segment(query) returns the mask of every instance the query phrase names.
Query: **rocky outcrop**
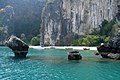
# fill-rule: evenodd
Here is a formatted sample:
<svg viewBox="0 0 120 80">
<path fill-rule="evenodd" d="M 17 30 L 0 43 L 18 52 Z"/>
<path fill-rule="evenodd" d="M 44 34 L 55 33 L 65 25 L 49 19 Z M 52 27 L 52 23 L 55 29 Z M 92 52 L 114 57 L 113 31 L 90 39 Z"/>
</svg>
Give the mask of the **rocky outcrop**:
<svg viewBox="0 0 120 80">
<path fill-rule="evenodd" d="M 25 58 L 28 52 L 29 47 L 28 46 L 27 44 L 20 39 L 15 36 L 12 35 L 6 43 L 7 46 L 11 49 L 12 49 L 12 50 L 14 53 L 16 58 Z"/>
<path fill-rule="evenodd" d="M 99 28 L 99 26 L 102 22 L 105 19 L 109 21 L 115 17 L 117 12 L 117 5 L 119 0 L 52 0 L 54 1 L 49 3 L 44 7 L 42 17 L 41 33 L 42 35 L 41 41 L 44 43 L 46 43 L 52 45 L 70 45 L 72 40 L 79 37 L 79 36 L 91 33 L 94 28 L 100 29 Z"/>
<path fill-rule="evenodd" d="M 81 60 L 82 58 L 82 57 L 79 52 L 80 51 L 70 51 L 68 54 L 68 60 Z"/>
<path fill-rule="evenodd" d="M 103 58 L 109 58 L 116 59 L 120 59 L 120 31 L 115 37 L 106 44 L 102 45 L 98 47 L 97 48 L 98 52 L 100 53 Z"/>
</svg>

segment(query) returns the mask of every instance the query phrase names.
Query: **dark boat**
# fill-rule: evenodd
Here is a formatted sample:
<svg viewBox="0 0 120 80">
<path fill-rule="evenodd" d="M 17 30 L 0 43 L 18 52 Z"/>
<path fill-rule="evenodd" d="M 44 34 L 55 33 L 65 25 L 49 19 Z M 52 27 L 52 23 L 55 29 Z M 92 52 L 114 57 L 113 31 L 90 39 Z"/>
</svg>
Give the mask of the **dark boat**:
<svg viewBox="0 0 120 80">
<path fill-rule="evenodd" d="M 83 48 L 83 50 L 90 50 L 90 48 Z"/>
</svg>

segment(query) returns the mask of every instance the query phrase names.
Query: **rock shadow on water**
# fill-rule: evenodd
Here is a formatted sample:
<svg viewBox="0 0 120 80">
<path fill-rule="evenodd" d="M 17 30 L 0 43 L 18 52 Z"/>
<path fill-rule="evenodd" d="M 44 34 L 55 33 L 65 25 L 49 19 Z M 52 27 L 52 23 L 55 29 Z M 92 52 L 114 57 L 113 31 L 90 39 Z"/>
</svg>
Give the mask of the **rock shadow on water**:
<svg viewBox="0 0 120 80">
<path fill-rule="evenodd" d="M 49 56 L 28 56 L 30 57 L 26 57 L 30 60 L 40 60 L 49 62 L 54 63 L 63 63 L 67 61 L 67 58 L 61 57 Z"/>
<path fill-rule="evenodd" d="M 96 62 L 103 63 L 116 62 L 120 62 L 119 60 L 107 59 L 100 58 L 96 58 L 90 57 L 92 58 L 88 57 L 90 58 L 84 58 L 81 60 L 68 60 L 67 57 L 63 57 L 49 56 L 28 56 L 25 58 L 17 58 L 13 56 L 9 56 L 8 59 L 16 61 L 27 60 L 33 61 L 36 60 L 41 61 L 45 61 L 49 63 L 58 64 L 66 64 L 75 63 L 88 62 Z"/>
<path fill-rule="evenodd" d="M 9 56 L 9 57 L 6 58 L 9 59 L 11 61 L 16 61 L 14 62 L 18 61 L 22 61 L 30 59 L 28 57 L 24 58 L 17 58 L 13 56 Z"/>
<path fill-rule="evenodd" d="M 25 58 L 17 58 L 13 56 L 9 56 L 8 59 L 12 61 L 19 61 L 17 62 L 26 60 L 29 61 L 36 61 L 34 60 L 40 61 L 44 61 L 50 63 L 57 64 L 61 64 L 74 63 L 80 63 L 82 61 L 80 60 L 72 60 L 72 61 L 67 59 L 67 57 L 62 57 L 48 56 L 28 56 Z"/>
</svg>

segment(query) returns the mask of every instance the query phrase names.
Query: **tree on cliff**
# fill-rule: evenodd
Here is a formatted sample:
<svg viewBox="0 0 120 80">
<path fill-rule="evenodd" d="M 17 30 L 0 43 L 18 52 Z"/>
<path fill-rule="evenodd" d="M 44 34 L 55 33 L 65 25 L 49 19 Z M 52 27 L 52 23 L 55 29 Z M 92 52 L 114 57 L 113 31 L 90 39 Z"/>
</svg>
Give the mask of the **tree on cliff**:
<svg viewBox="0 0 120 80">
<path fill-rule="evenodd" d="M 100 28 L 99 31 L 95 29 L 94 30 L 92 33 L 93 34 L 83 36 L 82 38 L 77 39 L 73 40 L 73 41 L 72 45 L 76 45 L 79 46 L 77 45 L 86 46 L 96 46 L 101 44 L 99 43 L 107 43 L 118 31 L 118 27 L 116 23 L 116 20 L 114 19 L 113 18 L 110 22 L 106 20 L 104 20 L 101 24 L 99 28 Z"/>
</svg>

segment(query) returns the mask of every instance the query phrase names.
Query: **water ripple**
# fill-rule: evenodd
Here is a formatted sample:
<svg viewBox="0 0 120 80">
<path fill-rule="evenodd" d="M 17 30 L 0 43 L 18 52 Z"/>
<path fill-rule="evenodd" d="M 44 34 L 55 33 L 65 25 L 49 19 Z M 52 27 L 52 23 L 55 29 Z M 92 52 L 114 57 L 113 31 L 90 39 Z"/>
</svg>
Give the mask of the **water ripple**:
<svg viewBox="0 0 120 80">
<path fill-rule="evenodd" d="M 88 52 L 83 51 L 83 52 L 81 51 L 82 56 L 84 56 L 84 58 L 82 60 L 78 61 L 71 61 L 67 60 L 67 55 L 65 50 L 47 50 L 37 51 L 32 49 L 31 48 L 27 58 L 28 59 L 16 59 L 12 57 L 13 55 L 13 53 L 7 48 L 0 48 L 0 57 L 1 55 L 0 62 L 0 80 L 119 80 L 120 78 L 120 61 L 111 60 L 107 59 L 102 59 L 102 58 L 98 56 L 94 56 L 94 51 L 86 51 Z"/>
</svg>

